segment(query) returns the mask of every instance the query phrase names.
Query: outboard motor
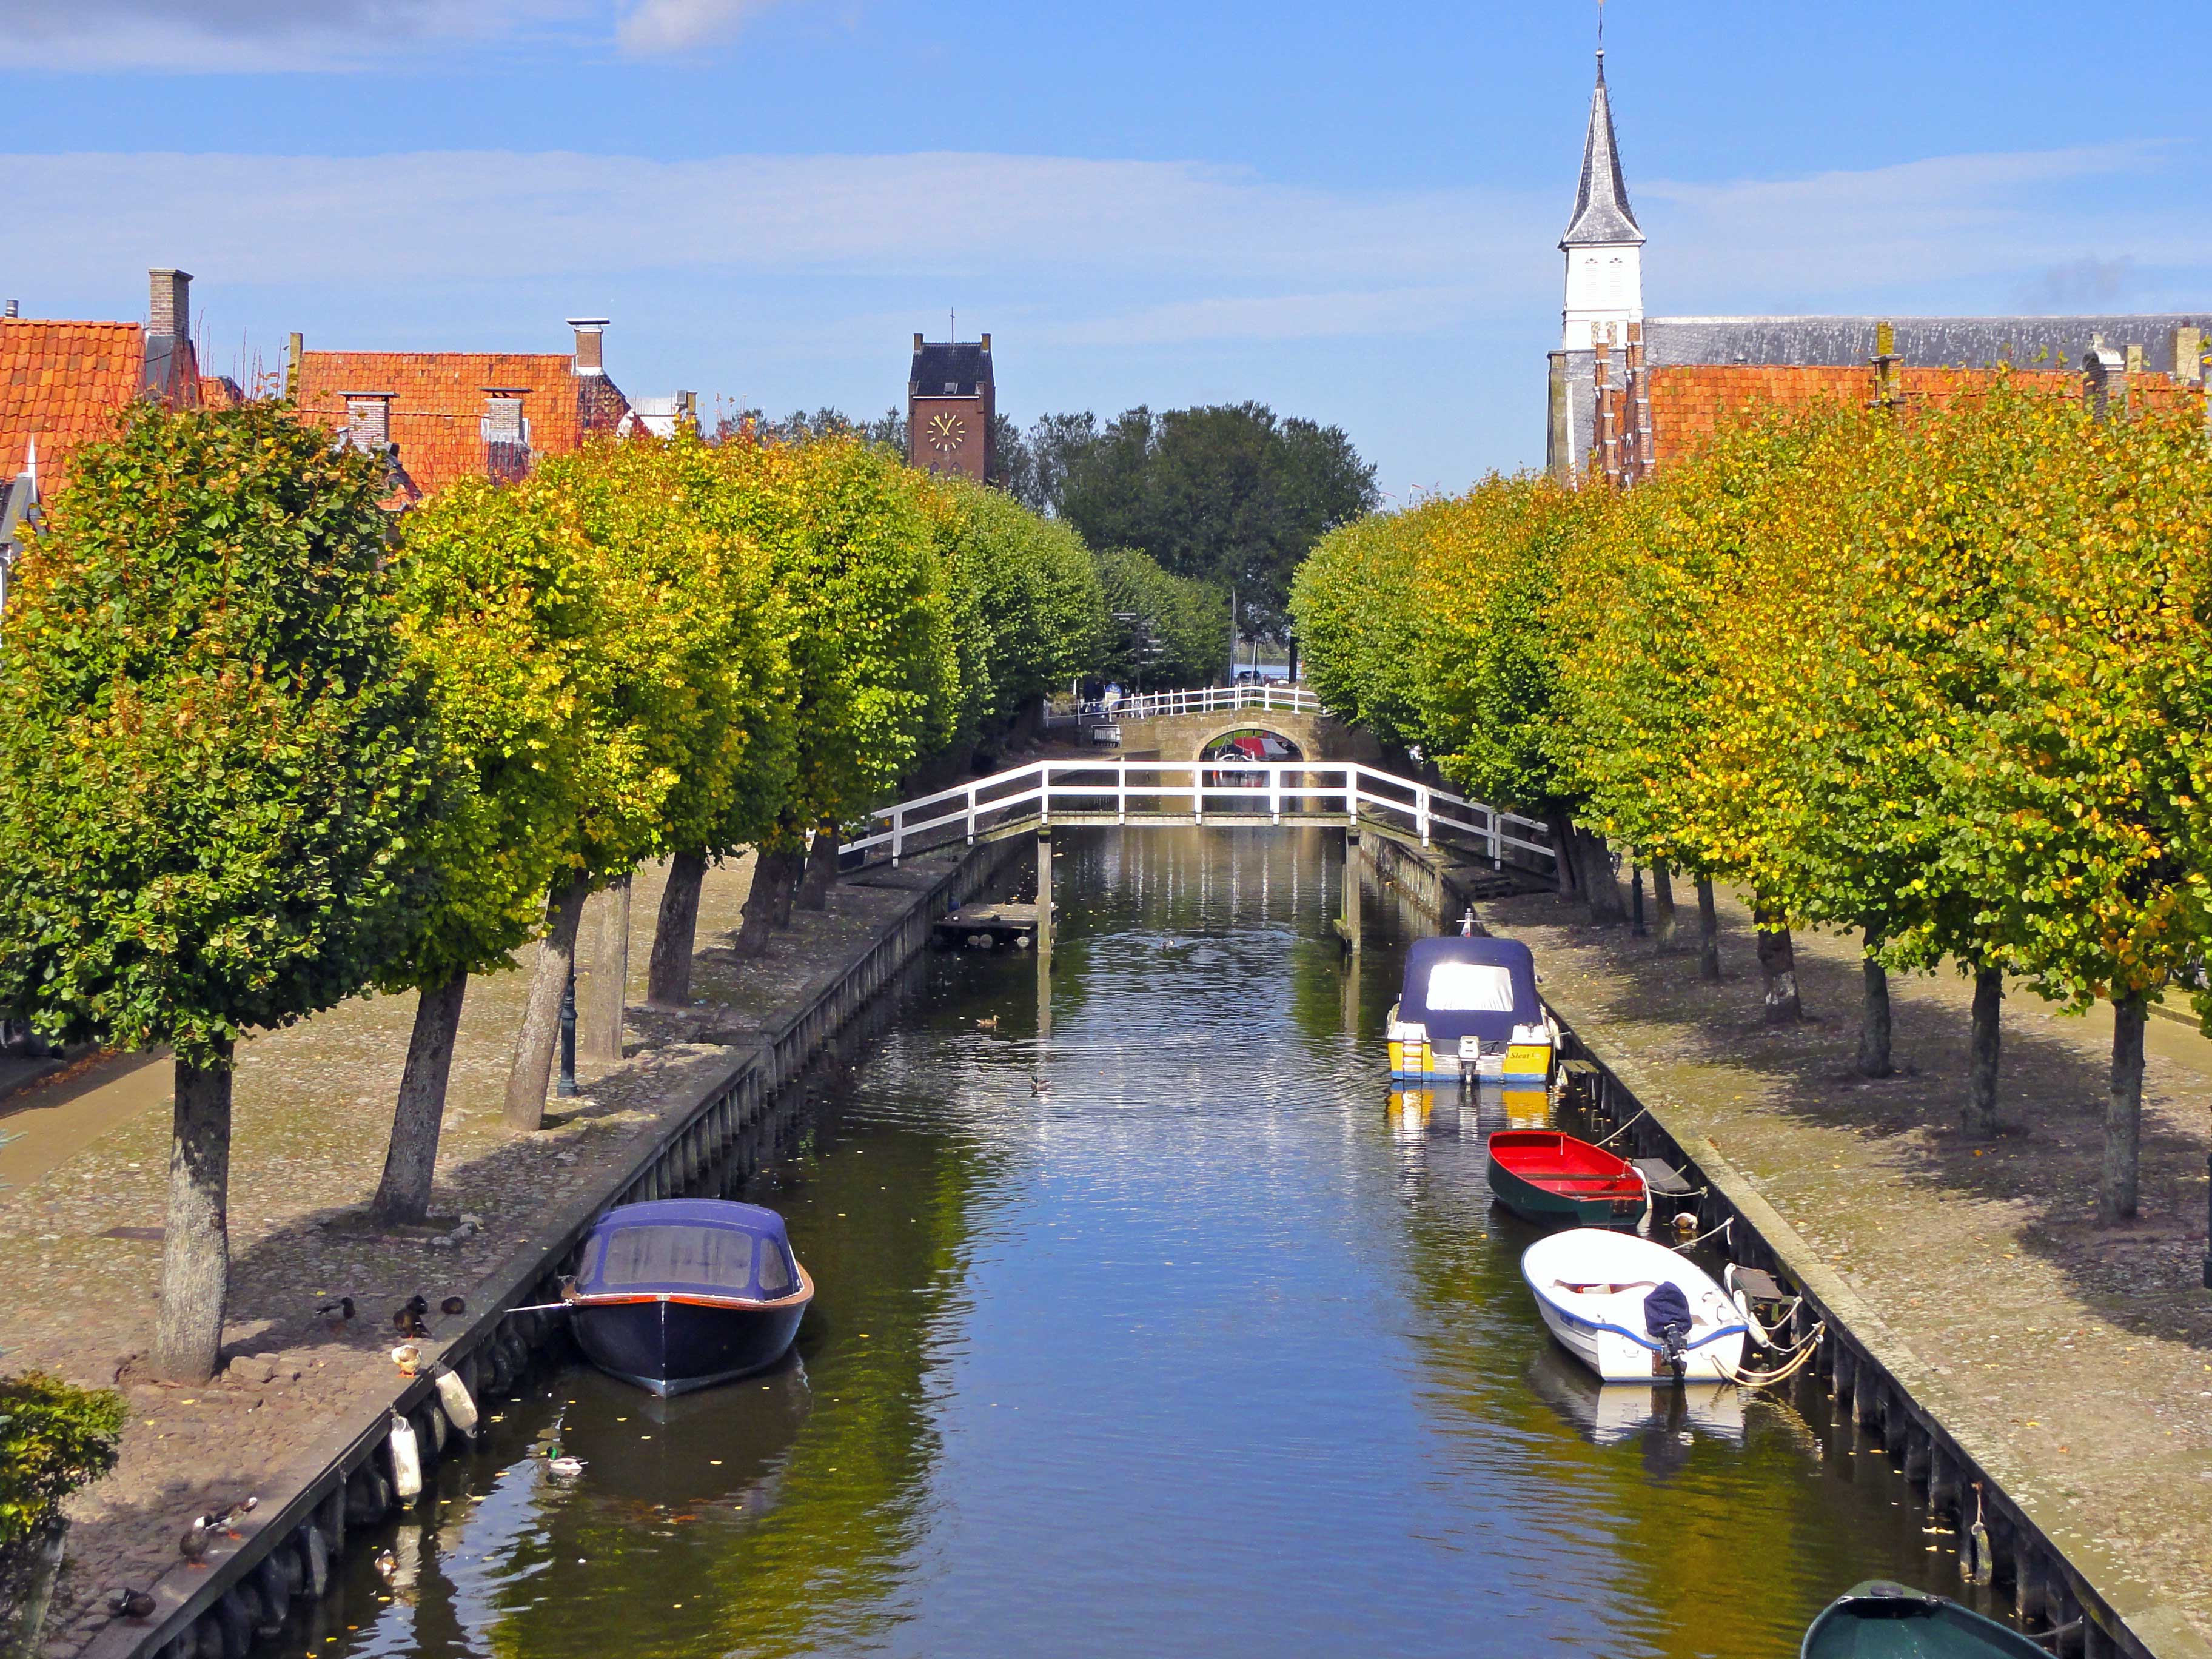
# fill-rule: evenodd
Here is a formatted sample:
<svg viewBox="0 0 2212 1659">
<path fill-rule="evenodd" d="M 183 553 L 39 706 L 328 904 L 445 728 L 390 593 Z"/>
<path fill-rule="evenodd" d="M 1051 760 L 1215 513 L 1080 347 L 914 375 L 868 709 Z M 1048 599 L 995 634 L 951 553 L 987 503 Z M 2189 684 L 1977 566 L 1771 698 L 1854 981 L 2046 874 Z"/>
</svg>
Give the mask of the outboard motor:
<svg viewBox="0 0 2212 1659">
<path fill-rule="evenodd" d="M 1644 1311 L 1648 1334 L 1660 1341 L 1674 1378 L 1680 1382 L 1686 1371 L 1686 1340 L 1693 1324 L 1687 1297 L 1679 1286 L 1671 1282 L 1662 1282 L 1644 1298 Z"/>
</svg>

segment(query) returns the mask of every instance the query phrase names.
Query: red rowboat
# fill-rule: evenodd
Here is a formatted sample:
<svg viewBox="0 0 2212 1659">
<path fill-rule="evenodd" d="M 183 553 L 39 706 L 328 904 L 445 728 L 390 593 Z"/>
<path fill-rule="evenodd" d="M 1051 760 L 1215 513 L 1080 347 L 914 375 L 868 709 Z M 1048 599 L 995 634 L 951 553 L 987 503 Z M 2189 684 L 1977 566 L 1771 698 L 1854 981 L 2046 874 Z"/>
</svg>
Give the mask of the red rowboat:
<svg viewBox="0 0 2212 1659">
<path fill-rule="evenodd" d="M 1489 1184 L 1499 1201 L 1529 1222 L 1599 1227 L 1636 1227 L 1644 1219 L 1650 1202 L 1644 1177 L 1629 1164 L 1599 1146 L 1556 1131 L 1509 1130 L 1493 1133 L 1487 1142 Z"/>
</svg>

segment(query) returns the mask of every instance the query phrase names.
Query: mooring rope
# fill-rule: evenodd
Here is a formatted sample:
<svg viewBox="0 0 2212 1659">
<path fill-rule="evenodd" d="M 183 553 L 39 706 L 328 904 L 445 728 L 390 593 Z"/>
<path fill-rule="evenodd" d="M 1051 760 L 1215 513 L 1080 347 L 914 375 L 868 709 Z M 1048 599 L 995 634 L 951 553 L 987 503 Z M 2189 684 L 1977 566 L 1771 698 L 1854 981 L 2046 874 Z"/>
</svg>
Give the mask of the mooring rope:
<svg viewBox="0 0 2212 1659">
<path fill-rule="evenodd" d="M 1601 1148 L 1610 1145 L 1638 1121 L 1648 1115 L 1650 1109 L 1648 1106 L 1641 1109 L 1630 1118 L 1615 1127 L 1612 1133 L 1594 1144 Z"/>
<path fill-rule="evenodd" d="M 1817 1351 L 1817 1340 L 1825 1332 L 1825 1323 L 1815 1325 L 1809 1339 L 1801 1345 L 1789 1362 L 1773 1371 L 1762 1373 L 1747 1372 L 1732 1366 L 1727 1368 L 1730 1379 L 1741 1385 L 1753 1388 L 1764 1388 L 1788 1379 L 1805 1366 Z"/>
</svg>

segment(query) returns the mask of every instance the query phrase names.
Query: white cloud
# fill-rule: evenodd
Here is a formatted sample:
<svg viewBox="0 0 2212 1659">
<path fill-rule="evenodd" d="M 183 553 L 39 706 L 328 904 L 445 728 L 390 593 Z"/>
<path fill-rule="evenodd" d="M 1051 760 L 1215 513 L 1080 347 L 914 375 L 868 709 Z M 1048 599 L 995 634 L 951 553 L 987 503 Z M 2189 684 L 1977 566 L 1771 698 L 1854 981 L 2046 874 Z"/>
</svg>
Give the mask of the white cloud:
<svg viewBox="0 0 2212 1659">
<path fill-rule="evenodd" d="M 1761 309 L 1818 310 L 1819 296 L 1966 279 L 2002 279 L 1988 305 L 1996 310 L 2015 297 L 2023 277 L 2079 258 L 2082 246 L 2156 247 L 2163 262 L 2203 260 L 2207 240 L 2181 220 L 2106 204 L 2103 186 L 2114 179 L 2154 173 L 2166 165 L 2165 146 L 2126 143 L 2057 150 L 1937 157 L 1869 170 L 1830 172 L 1800 179 L 1643 185 L 1637 194 L 1651 242 L 1646 252 L 1647 301 L 1681 309 L 1714 310 L 1705 300 L 1682 307 L 1678 298 L 1703 293 L 1760 295 Z"/>
<path fill-rule="evenodd" d="M 239 72 L 345 69 L 418 55 L 465 41 L 524 43 L 544 39 L 571 49 L 617 45 L 625 52 L 667 55 L 711 46 L 733 37 L 749 21 L 782 0 L 0 0 L 0 38 L 9 41 L 16 62 L 68 71 L 130 69 Z"/>
<path fill-rule="evenodd" d="M 623 51 L 641 54 L 665 54 L 720 43 L 733 37 L 756 16 L 776 5 L 780 0 L 632 0 L 617 24 L 617 38 Z"/>
<path fill-rule="evenodd" d="M 617 156 L 468 152 L 356 158 L 99 154 L 4 158 L 18 259 L 61 283 L 98 281 L 120 265 L 181 264 L 214 283 L 385 283 L 684 270 L 874 276 L 1075 273 L 1311 290 L 1316 284 L 1377 289 L 1469 282 L 1487 292 L 1524 289 L 1547 264 L 1540 225 L 1555 216 L 1543 205 L 1489 192 L 1333 192 L 1274 184 L 1248 171 L 1193 164 L 945 153 L 882 156 L 736 156 L 674 161 Z"/>
</svg>

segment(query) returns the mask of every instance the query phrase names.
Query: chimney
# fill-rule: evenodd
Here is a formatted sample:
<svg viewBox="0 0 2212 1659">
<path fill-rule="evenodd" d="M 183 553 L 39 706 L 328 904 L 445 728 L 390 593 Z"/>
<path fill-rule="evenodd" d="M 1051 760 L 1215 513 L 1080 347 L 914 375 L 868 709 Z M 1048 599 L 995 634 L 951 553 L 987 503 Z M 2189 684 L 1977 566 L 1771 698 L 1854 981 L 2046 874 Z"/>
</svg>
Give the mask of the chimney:
<svg viewBox="0 0 2212 1659">
<path fill-rule="evenodd" d="M 299 397 L 300 374 L 304 350 L 304 341 L 302 333 L 295 331 L 289 334 L 286 347 L 283 386 L 283 396 L 290 400 Z"/>
<path fill-rule="evenodd" d="M 2172 335 L 2174 374 L 2177 380 L 2190 384 L 2199 384 L 2203 379 L 2202 356 L 2204 342 L 2204 332 L 2200 327 L 2184 325 L 2173 329 Z"/>
<path fill-rule="evenodd" d="M 919 352 L 922 349 L 924 343 L 924 337 L 921 331 L 916 331 L 913 336 L 913 348 L 915 352 Z"/>
<path fill-rule="evenodd" d="M 982 332 L 980 337 L 981 348 L 983 353 L 988 355 L 991 349 L 991 336 L 989 332 Z"/>
<path fill-rule="evenodd" d="M 16 319 L 19 315 L 19 301 L 11 298 L 5 302 L 5 316 L 9 319 Z"/>
<path fill-rule="evenodd" d="M 2141 344 L 2130 344 L 2124 348 L 2124 360 L 2126 371 L 2131 379 L 2145 371 L 2145 349 Z"/>
<path fill-rule="evenodd" d="M 150 296 L 149 334 L 181 339 L 190 334 L 189 290 L 191 276 L 189 272 L 171 269 L 155 269 L 149 271 Z"/>
<path fill-rule="evenodd" d="M 394 394 L 388 392 L 349 392 L 341 393 L 346 410 L 346 427 L 342 439 L 346 447 L 380 454 L 390 448 L 390 405 Z"/>
<path fill-rule="evenodd" d="M 528 474 L 530 456 L 524 412 L 524 391 L 514 388 L 486 387 L 482 429 L 487 453 L 487 471 L 495 482 L 516 482 Z"/>
<path fill-rule="evenodd" d="M 567 319 L 574 332 L 574 369 L 578 375 L 604 375 L 602 335 L 610 320 L 605 318 L 571 318 Z"/>
<path fill-rule="evenodd" d="M 2083 394 L 2094 419 L 2102 421 L 2115 414 L 2124 419 L 2129 410 L 2129 385 L 2125 358 L 2106 345 L 2102 334 L 2094 335 L 2092 348 L 2083 357 Z"/>
</svg>

